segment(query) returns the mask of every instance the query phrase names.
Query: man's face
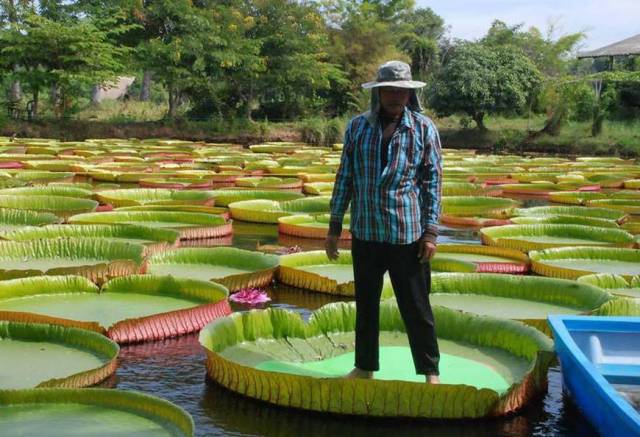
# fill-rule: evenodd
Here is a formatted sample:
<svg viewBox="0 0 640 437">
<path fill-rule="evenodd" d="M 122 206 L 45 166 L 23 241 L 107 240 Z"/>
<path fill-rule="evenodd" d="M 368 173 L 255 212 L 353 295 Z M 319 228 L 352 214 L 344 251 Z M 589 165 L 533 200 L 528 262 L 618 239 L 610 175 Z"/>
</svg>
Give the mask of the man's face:
<svg viewBox="0 0 640 437">
<path fill-rule="evenodd" d="M 409 102 L 411 90 L 405 88 L 387 87 L 380 87 L 379 92 L 381 109 L 382 108 L 385 113 L 395 116 L 400 115 L 403 111 L 405 107 Z"/>
</svg>

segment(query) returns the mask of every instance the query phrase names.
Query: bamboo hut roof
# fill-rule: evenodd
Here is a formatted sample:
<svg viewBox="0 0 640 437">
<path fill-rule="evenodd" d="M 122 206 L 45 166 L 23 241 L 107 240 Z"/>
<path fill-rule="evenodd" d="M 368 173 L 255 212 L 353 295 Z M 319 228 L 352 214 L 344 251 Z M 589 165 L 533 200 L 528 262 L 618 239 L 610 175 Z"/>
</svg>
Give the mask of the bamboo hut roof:
<svg viewBox="0 0 640 437">
<path fill-rule="evenodd" d="M 640 34 L 639 34 L 623 40 L 591 51 L 583 52 L 578 54 L 578 59 L 587 58 L 609 57 L 618 56 L 640 55 Z"/>
</svg>

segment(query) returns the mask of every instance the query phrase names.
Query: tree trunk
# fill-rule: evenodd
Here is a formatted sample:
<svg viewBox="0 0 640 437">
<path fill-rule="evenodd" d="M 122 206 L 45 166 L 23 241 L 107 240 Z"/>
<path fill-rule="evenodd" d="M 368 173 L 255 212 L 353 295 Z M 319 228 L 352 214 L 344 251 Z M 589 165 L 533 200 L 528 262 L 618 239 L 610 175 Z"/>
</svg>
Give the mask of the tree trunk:
<svg viewBox="0 0 640 437">
<path fill-rule="evenodd" d="M 472 118 L 476 123 L 478 130 L 483 131 L 487 131 L 487 129 L 484 123 L 484 115 L 486 115 L 482 112 L 479 112 L 474 114 Z"/>
<path fill-rule="evenodd" d="M 100 103 L 99 94 L 101 89 L 100 85 L 94 85 L 91 92 L 91 103 L 92 105 L 96 105 Z"/>
<path fill-rule="evenodd" d="M 21 86 L 19 81 L 14 81 L 11 83 L 9 97 L 10 101 L 15 102 L 19 102 L 22 98 L 22 93 Z"/>
<path fill-rule="evenodd" d="M 246 102 L 245 113 L 247 120 L 252 121 L 252 108 L 254 96 L 254 89 L 252 84 L 250 85 L 249 86 L 249 90 L 247 95 Z"/>
<path fill-rule="evenodd" d="M 144 70 L 142 84 L 139 99 L 141 101 L 149 101 L 151 94 L 152 76 L 152 72 L 148 70 Z"/>
<path fill-rule="evenodd" d="M 167 118 L 172 119 L 174 119 L 176 114 L 177 107 L 178 101 L 178 92 L 171 84 L 169 87 L 169 107 L 168 111 Z"/>
<path fill-rule="evenodd" d="M 34 120 L 38 119 L 39 105 L 39 89 L 35 89 L 33 92 L 33 98 L 32 113 L 31 115 L 33 120 Z"/>
</svg>

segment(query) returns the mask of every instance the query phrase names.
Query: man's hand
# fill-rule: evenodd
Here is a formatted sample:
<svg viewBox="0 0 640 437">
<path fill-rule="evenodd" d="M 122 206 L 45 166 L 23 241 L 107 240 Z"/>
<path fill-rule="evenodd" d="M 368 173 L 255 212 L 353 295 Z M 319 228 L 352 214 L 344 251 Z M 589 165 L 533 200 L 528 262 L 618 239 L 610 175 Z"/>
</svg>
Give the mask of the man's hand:
<svg viewBox="0 0 640 437">
<path fill-rule="evenodd" d="M 332 235 L 328 235 L 325 241 L 325 250 L 327 257 L 331 260 L 335 260 L 339 257 L 338 246 L 338 236 Z"/>
<path fill-rule="evenodd" d="M 436 244 L 432 242 L 424 240 L 420 240 L 418 244 L 419 244 L 418 249 L 418 258 L 420 259 L 420 263 L 427 263 L 435 255 L 437 248 Z"/>
</svg>

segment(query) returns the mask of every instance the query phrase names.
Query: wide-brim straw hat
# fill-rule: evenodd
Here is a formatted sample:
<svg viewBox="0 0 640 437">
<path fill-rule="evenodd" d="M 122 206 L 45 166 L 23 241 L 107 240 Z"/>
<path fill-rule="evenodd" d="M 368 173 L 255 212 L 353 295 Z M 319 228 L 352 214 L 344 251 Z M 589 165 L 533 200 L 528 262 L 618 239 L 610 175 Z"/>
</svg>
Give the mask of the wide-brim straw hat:
<svg viewBox="0 0 640 437">
<path fill-rule="evenodd" d="M 412 89 L 423 88 L 427 84 L 424 82 L 412 80 L 411 70 L 409 65 L 401 61 L 390 61 L 381 65 L 378 70 L 376 80 L 362 84 L 363 89 L 370 89 L 380 87 L 390 87 Z"/>
</svg>

